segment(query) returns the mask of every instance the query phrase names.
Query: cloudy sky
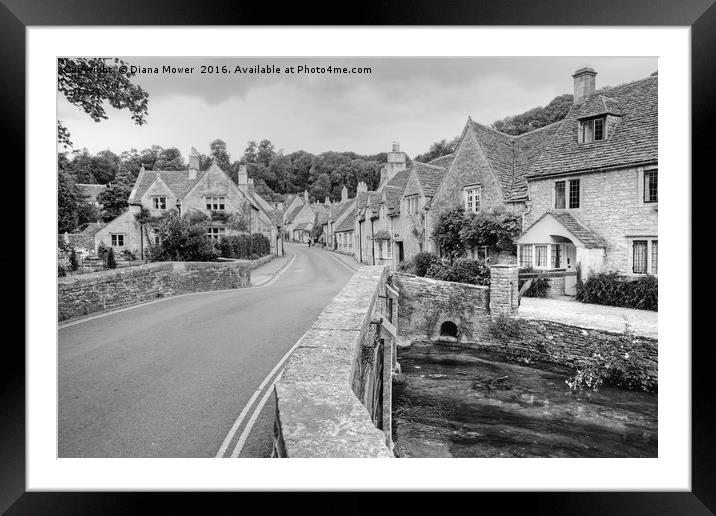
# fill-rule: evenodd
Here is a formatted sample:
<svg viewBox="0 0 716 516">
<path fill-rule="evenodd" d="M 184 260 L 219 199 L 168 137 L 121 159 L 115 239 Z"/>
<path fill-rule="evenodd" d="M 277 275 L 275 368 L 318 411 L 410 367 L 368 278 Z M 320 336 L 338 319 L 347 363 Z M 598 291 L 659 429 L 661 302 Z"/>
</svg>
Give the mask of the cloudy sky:
<svg viewBox="0 0 716 516">
<path fill-rule="evenodd" d="M 159 74 L 141 73 L 132 79 L 150 93 L 148 123 L 141 127 L 133 124 L 127 111 L 118 111 L 108 107 L 109 120 L 96 123 L 58 94 L 58 117 L 70 130 L 75 148 L 88 148 L 92 153 L 108 148 L 116 153 L 133 148 L 141 150 L 155 144 L 165 147 L 177 147 L 186 157 L 191 146 L 207 154 L 210 141 L 219 138 L 224 140 L 233 159 L 239 159 L 248 141 L 267 138 L 286 153 L 302 149 L 314 153 L 351 150 L 365 155 L 389 150 L 392 141 L 399 141 L 409 157 L 427 151 L 432 142 L 459 135 L 468 116 L 485 124 L 547 103 L 557 95 L 572 92 L 572 72 L 586 64 L 597 70 L 597 86 L 614 85 L 645 77 L 657 70 L 657 57 L 579 58 L 268 58 L 124 58 L 129 64 L 145 67 L 177 66 L 195 68 L 191 74 Z M 237 66 L 274 65 L 282 69 L 294 66 L 294 73 L 268 74 L 201 74 L 200 65 L 225 66 L 234 73 Z M 368 67 L 372 72 L 359 74 L 297 73 L 298 65 L 306 67 Z"/>
</svg>

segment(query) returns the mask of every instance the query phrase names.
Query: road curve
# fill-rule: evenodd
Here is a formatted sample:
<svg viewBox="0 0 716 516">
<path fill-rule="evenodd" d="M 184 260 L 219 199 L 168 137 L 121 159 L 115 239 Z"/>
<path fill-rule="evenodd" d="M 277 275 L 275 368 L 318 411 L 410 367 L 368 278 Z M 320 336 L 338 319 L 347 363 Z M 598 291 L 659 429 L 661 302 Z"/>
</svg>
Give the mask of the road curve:
<svg viewBox="0 0 716 516">
<path fill-rule="evenodd" d="M 59 328 L 58 334 L 58 457 L 214 457 L 240 413 L 267 375 L 310 326 L 320 312 L 348 281 L 352 272 L 333 255 L 322 250 L 299 245 L 286 245 L 287 251 L 296 255 L 295 260 L 278 280 L 264 288 L 207 293 L 179 297 Z"/>
</svg>

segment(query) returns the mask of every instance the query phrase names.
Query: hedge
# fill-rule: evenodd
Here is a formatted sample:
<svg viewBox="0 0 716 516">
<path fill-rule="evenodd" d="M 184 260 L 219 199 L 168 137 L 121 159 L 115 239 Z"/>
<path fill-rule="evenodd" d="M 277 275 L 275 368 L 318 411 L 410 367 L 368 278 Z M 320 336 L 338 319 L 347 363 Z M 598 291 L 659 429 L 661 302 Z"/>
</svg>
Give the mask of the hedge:
<svg viewBox="0 0 716 516">
<path fill-rule="evenodd" d="M 577 300 L 586 303 L 632 308 L 656 311 L 658 310 L 658 279 L 652 275 L 642 276 L 635 280 L 629 279 L 614 272 L 593 275 L 582 284 L 577 286 Z"/>
<path fill-rule="evenodd" d="M 222 257 L 228 258 L 245 259 L 255 259 L 270 254 L 270 241 L 266 236 L 260 233 L 256 233 L 249 235 L 232 235 L 222 237 L 218 245 Z"/>
</svg>

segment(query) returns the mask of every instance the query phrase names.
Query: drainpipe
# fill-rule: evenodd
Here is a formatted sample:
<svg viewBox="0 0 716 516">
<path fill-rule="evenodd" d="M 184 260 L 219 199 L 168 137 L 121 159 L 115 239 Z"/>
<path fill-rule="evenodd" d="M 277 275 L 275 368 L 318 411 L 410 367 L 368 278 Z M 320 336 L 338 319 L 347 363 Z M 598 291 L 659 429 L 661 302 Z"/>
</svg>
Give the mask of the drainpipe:
<svg viewBox="0 0 716 516">
<path fill-rule="evenodd" d="M 372 265 L 375 265 L 375 248 L 374 227 L 374 219 L 372 218 L 370 219 L 371 223 L 371 236 L 372 244 L 371 249 L 372 261 Z"/>
</svg>

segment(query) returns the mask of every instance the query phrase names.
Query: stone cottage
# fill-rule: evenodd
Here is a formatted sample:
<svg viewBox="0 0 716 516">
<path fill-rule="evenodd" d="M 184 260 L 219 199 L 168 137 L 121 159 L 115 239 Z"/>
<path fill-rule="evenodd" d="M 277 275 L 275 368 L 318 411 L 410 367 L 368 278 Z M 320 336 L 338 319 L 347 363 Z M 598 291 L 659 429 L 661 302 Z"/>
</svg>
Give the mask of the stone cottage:
<svg viewBox="0 0 716 516">
<path fill-rule="evenodd" d="M 632 277 L 658 273 L 658 75 L 617 86 L 595 90 L 596 71 L 587 67 L 576 71 L 574 75 L 574 103 L 566 117 L 555 125 L 548 142 L 526 167 L 527 197 L 524 217 L 525 229 L 518 241 L 519 265 L 537 268 L 563 268 L 574 272 L 578 267 L 584 280 L 591 272 L 614 271 Z M 568 292 L 574 292 L 575 277 L 566 287 Z"/>
<path fill-rule="evenodd" d="M 117 253 L 128 249 L 141 258 L 149 243 L 158 243 L 158 238 L 149 227 L 141 227 L 137 217 L 144 208 L 152 216 L 160 216 L 171 210 L 177 210 L 180 216 L 195 211 L 209 216 L 211 221 L 207 229 L 207 235 L 217 240 L 231 231 L 226 227 L 226 217 L 238 213 L 245 214 L 251 233 L 262 232 L 269 240 L 272 252 L 281 252 L 280 228 L 281 217 L 271 204 L 255 192 L 252 179 L 248 178 L 245 165 L 241 165 L 238 176 L 238 185 L 214 160 L 208 170 L 199 171 L 199 155 L 193 147 L 190 154 L 188 170 L 148 171 L 142 167 L 128 199 L 129 209 L 97 231 L 95 235 L 95 246 L 102 244 L 114 248 Z"/>
</svg>

